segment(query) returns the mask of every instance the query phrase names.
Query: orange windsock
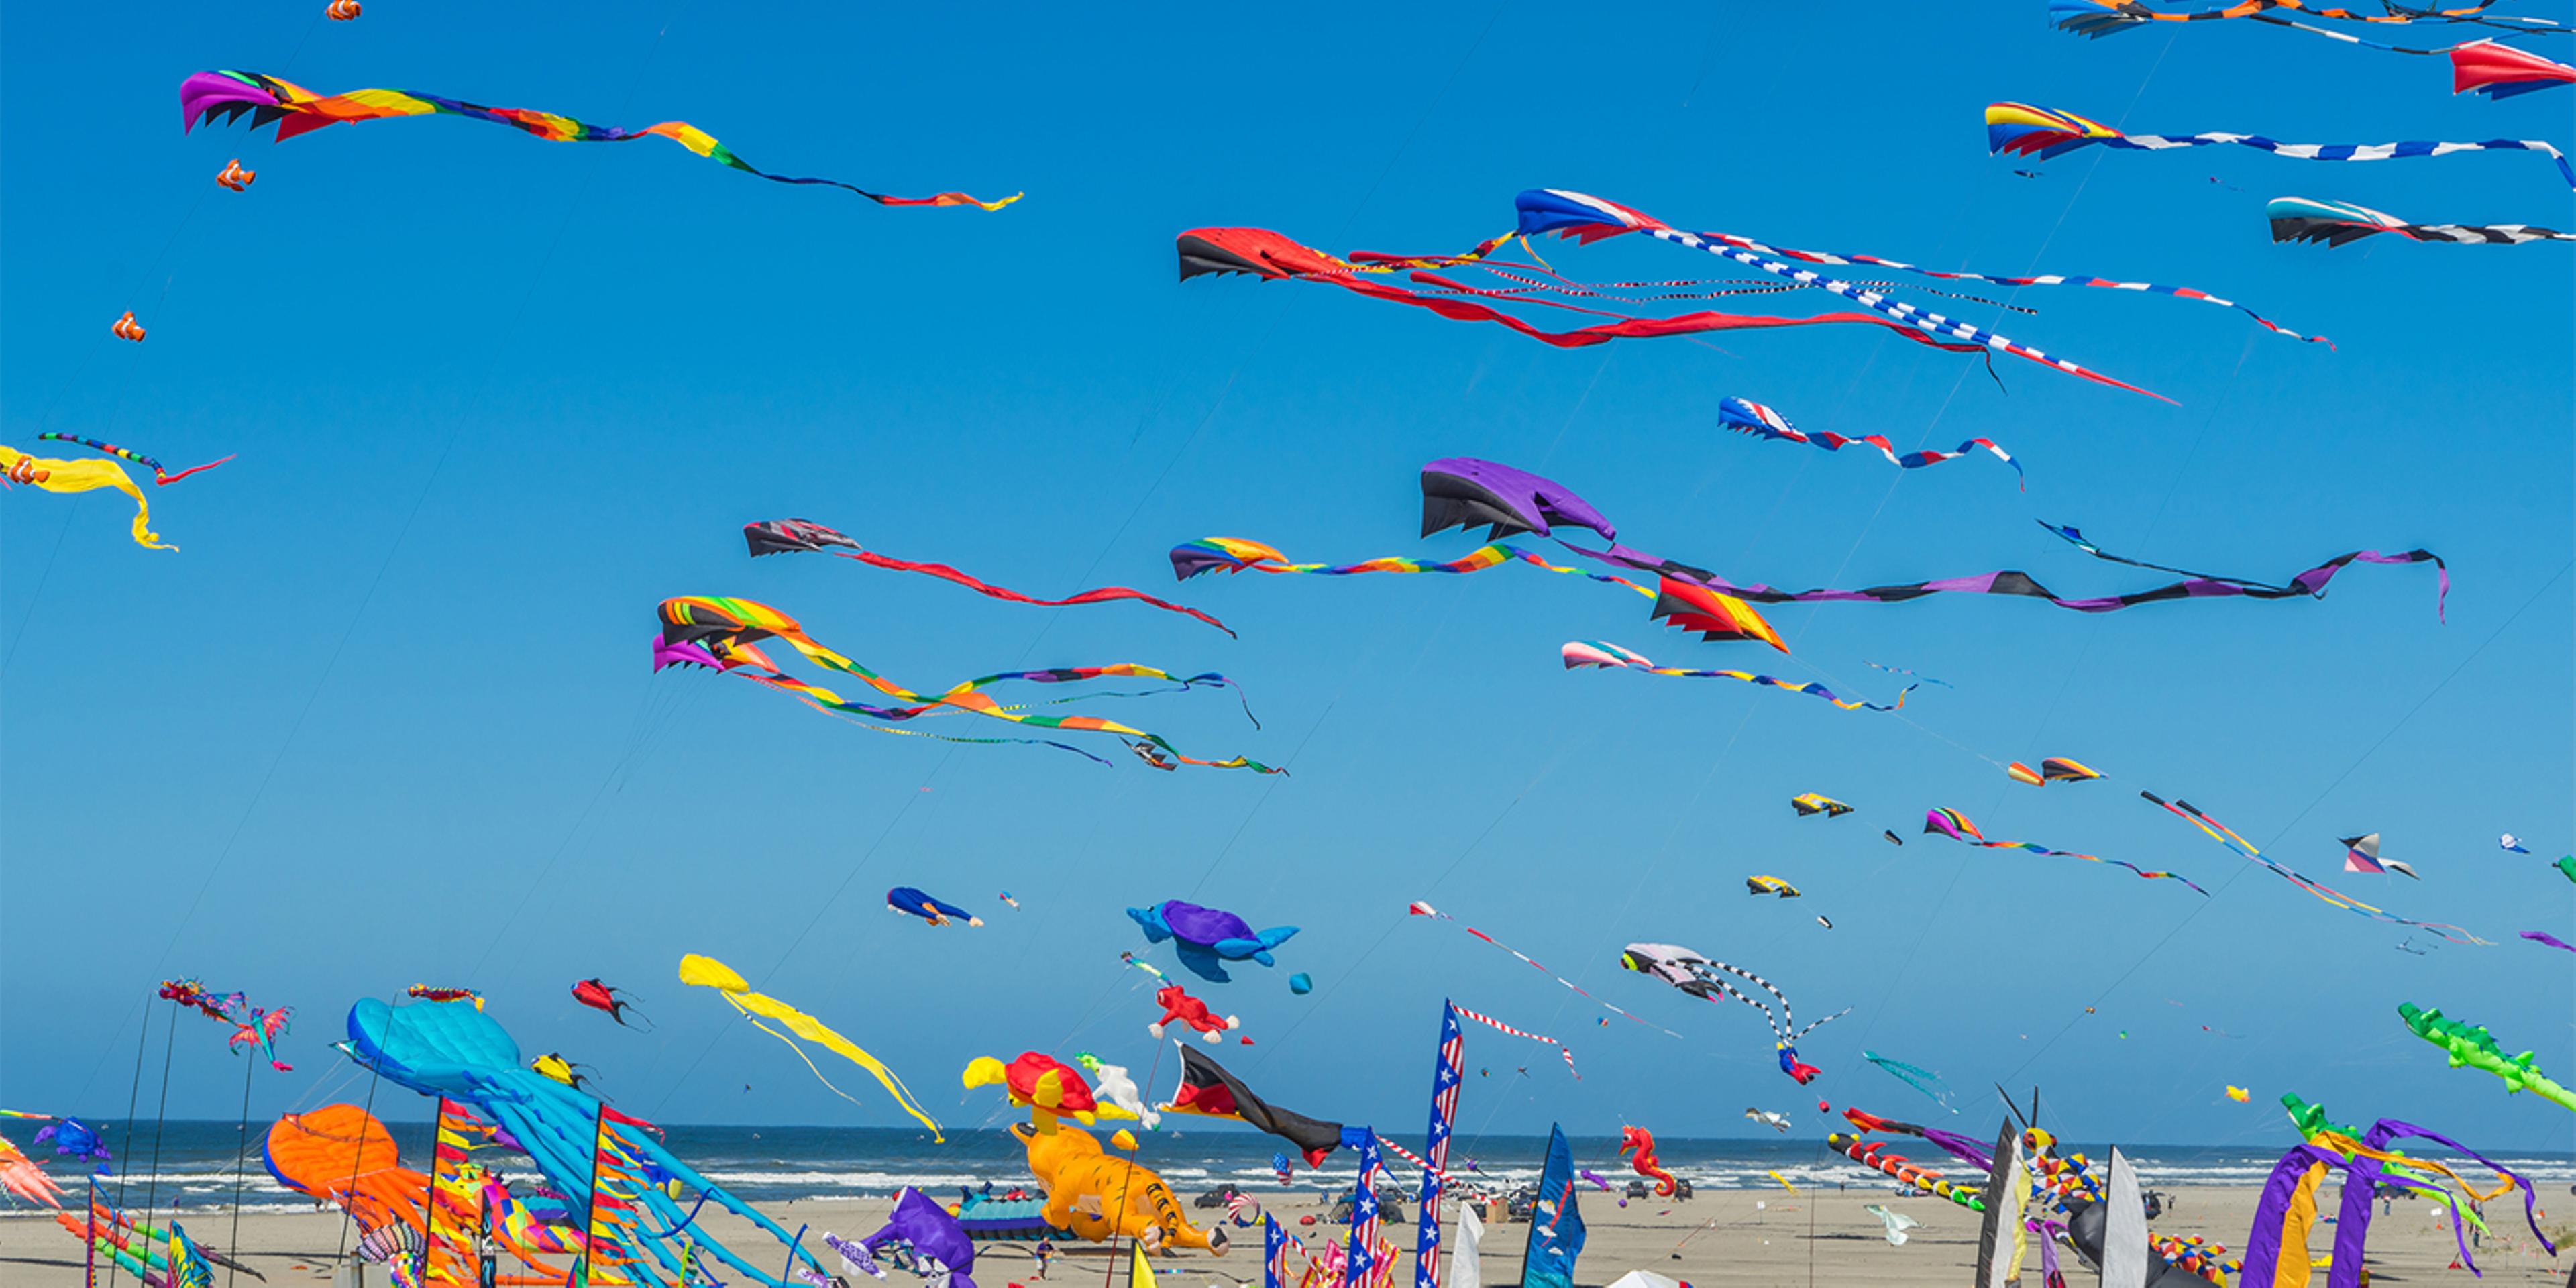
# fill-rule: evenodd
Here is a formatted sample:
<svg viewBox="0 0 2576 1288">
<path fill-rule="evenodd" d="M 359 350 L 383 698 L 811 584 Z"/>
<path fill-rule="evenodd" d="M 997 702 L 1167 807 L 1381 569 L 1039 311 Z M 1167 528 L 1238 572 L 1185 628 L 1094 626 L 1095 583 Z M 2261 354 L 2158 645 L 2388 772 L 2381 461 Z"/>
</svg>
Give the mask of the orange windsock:
<svg viewBox="0 0 2576 1288">
<path fill-rule="evenodd" d="M 111 326 L 112 333 L 121 338 L 136 342 L 142 342 L 147 334 L 145 328 L 136 321 L 133 311 L 128 310 Z"/>
</svg>

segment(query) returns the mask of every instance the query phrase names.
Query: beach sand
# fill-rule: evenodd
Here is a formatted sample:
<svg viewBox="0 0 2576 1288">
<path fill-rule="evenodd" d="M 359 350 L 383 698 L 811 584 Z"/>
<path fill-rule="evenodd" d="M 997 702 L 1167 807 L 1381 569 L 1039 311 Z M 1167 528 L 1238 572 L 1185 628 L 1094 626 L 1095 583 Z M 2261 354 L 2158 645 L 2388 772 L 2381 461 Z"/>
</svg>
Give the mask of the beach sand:
<svg viewBox="0 0 2576 1288">
<path fill-rule="evenodd" d="M 1623 1210 L 1608 1195 L 1584 1195 L 1583 1210 L 1589 1234 L 1577 1279 L 1583 1284 L 1606 1284 L 1631 1268 L 1657 1272 L 1703 1288 L 1786 1288 L 1793 1285 L 1965 1285 L 1971 1282 L 1978 1216 L 1938 1200 L 1900 1198 L 1883 1189 L 1843 1191 L 1705 1191 L 1689 1202 L 1633 1201 Z M 278 1285 L 328 1283 L 330 1259 L 346 1238 L 339 1213 L 245 1213 L 240 1220 L 240 1259 Z M 2375 1284 L 2474 1283 L 2463 1271 L 2452 1271 L 2453 1239 L 2423 1203 L 2401 1203 L 2371 1228 L 2369 1266 Z M 0 1220 L 0 1284 L 40 1288 L 81 1283 L 81 1260 L 74 1239 L 48 1219 L 22 1217 Z M 2476 1251 L 2488 1285 L 2557 1285 L 2567 1283 L 2569 1255 L 2553 1262 L 2540 1252 L 2515 1212 L 2499 1201 L 2487 1209 L 2493 1232 Z M 2259 1192 L 2251 1187 L 2175 1191 L 2176 1208 L 2154 1224 L 2159 1232 L 2199 1233 L 2239 1253 Z M 1235 1244 L 1222 1259 L 1190 1252 L 1155 1262 L 1159 1280 L 1188 1288 L 1259 1280 L 1260 1242 L 1258 1228 L 1228 1232 Z M 879 1199 L 815 1200 L 765 1206 L 765 1213 L 791 1231 L 810 1224 L 809 1247 L 827 1230 L 848 1238 L 875 1230 L 890 1202 Z M 1103 1247 L 1063 1243 L 1045 1284 L 1125 1286 L 1126 1262 Z M 985 1244 L 974 1273 L 980 1288 L 1039 1283 L 1028 1244 Z M 1526 1224 L 1488 1224 L 1480 1260 L 1485 1285 L 1516 1284 Z M 701 1220 L 712 1235 L 776 1268 L 780 1250 L 747 1222 L 709 1210 Z M 1313 1247 L 1333 1232 L 1310 1194 L 1273 1200 L 1272 1212 Z M 1862 1209 L 1876 1202 L 1922 1221 L 1902 1248 L 1885 1243 L 1880 1222 Z M 217 1210 L 182 1216 L 193 1235 L 218 1248 L 229 1242 L 230 1214 Z M 1398 1285 L 1410 1284 L 1410 1226 L 1387 1231 L 1406 1253 Z M 2069 1283 L 2088 1288 L 2095 1276 L 2067 1254 Z M 2042 1282 L 2035 1246 L 2021 1282 L 2037 1288 Z M 2331 1227 L 2321 1227 L 2315 1239 L 2321 1256 L 2331 1240 Z M 1222 1212 L 1195 1208 L 1190 1215 L 1204 1223 Z M 895 1270 L 890 1288 L 918 1282 Z M 1318 1214 L 1317 1226 L 1298 1226 L 1297 1216 Z M 2568 1224 L 2563 1218 L 2542 1223 L 2554 1233 Z"/>
</svg>

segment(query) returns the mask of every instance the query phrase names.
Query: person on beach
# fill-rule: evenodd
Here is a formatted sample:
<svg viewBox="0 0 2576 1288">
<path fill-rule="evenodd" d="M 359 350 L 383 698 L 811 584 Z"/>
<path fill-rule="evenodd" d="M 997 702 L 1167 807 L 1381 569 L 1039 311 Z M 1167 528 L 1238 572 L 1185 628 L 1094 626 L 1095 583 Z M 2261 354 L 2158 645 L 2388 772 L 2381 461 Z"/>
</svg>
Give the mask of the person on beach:
<svg viewBox="0 0 2576 1288">
<path fill-rule="evenodd" d="M 1052 1242 L 1042 1237 L 1033 1250 L 1037 1267 L 1037 1277 L 1042 1280 L 1048 1278 L 1048 1270 L 1056 1251 Z"/>
</svg>

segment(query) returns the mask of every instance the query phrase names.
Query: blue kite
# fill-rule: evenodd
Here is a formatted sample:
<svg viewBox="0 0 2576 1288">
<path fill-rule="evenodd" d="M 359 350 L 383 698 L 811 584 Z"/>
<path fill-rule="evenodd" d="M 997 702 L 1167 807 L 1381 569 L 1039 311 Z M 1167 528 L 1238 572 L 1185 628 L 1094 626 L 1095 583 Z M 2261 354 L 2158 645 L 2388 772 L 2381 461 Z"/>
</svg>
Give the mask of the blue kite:
<svg viewBox="0 0 2576 1288">
<path fill-rule="evenodd" d="M 1284 926 L 1256 931 L 1244 918 L 1227 911 L 1169 899 L 1152 907 L 1127 909 L 1127 915 L 1141 926 L 1150 943 L 1174 941 L 1181 964 L 1207 980 L 1223 983 L 1230 978 L 1221 963 L 1248 959 L 1266 967 L 1277 964 L 1271 951 L 1299 932 L 1298 926 Z"/>
<path fill-rule="evenodd" d="M 887 892 L 887 905 L 890 911 L 920 918 L 933 926 L 943 926 L 957 921 L 972 927 L 983 927 L 983 921 L 963 909 L 912 887 L 894 887 Z"/>
</svg>

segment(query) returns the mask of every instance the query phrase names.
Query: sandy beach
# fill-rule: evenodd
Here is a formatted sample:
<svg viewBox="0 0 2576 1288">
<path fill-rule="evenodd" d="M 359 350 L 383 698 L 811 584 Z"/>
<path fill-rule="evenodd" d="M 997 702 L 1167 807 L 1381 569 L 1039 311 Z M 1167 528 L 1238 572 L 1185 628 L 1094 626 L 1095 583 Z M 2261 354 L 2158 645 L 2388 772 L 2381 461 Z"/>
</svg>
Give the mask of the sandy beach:
<svg viewBox="0 0 2576 1288">
<path fill-rule="evenodd" d="M 1970 1282 L 1978 1217 L 1943 1202 L 1854 1189 L 1847 1191 L 1707 1191 L 1684 1203 L 1586 1201 L 1589 1238 L 1577 1275 L 1583 1285 L 1606 1284 L 1631 1268 L 1663 1273 L 1702 1288 L 1786 1288 L 1793 1285 L 1920 1285 Z M 335 1211 L 305 1214 L 245 1213 L 240 1222 L 239 1259 L 277 1284 L 326 1283 L 335 1251 L 345 1243 L 343 1220 Z M 2465 1281 L 2465 1272 L 2445 1270 L 2454 1257 L 2452 1237 L 2423 1204 L 2401 1204 L 2371 1229 L 2369 1267 L 2375 1285 Z M 0 1219 L 0 1283 L 40 1288 L 81 1283 L 81 1259 L 74 1241 L 48 1219 Z M 2487 1285 L 2556 1285 L 2566 1282 L 2567 1256 L 2551 1262 L 2499 1204 L 2488 1211 L 2494 1231 L 2476 1251 Z M 2176 1209 L 2156 1225 L 2159 1231 L 2203 1234 L 2238 1251 L 2259 1193 L 2251 1188 L 2204 1188 L 2175 1191 Z M 890 1207 L 887 1199 L 770 1204 L 762 1210 L 790 1230 L 810 1225 L 809 1244 L 827 1230 L 847 1237 L 872 1231 Z M 1243 1230 L 1222 1259 L 1189 1252 L 1158 1261 L 1158 1276 L 1185 1282 L 1257 1282 L 1260 1269 L 1257 1230 Z M 1062 1245 L 1045 1283 L 1117 1283 L 1127 1271 L 1103 1246 Z M 1039 1282 L 1028 1244 L 996 1243 L 981 1246 L 975 1275 L 980 1288 Z M 1480 1261 L 1486 1285 L 1517 1283 L 1525 1225 L 1489 1225 Z M 1312 1196 L 1282 1197 L 1271 1210 L 1313 1244 L 1326 1227 Z M 702 1218 L 714 1235 L 740 1250 L 775 1246 L 746 1222 L 710 1213 Z M 1922 1222 L 1903 1247 L 1889 1246 L 1866 1204 L 1885 1204 Z M 187 1221 L 192 1234 L 222 1248 L 229 1234 L 228 1216 L 214 1211 Z M 2088 1285 L 2094 1276 L 2067 1254 L 2070 1283 Z M 2042 1283 L 2035 1248 L 2022 1283 Z M 2562 1217 L 2542 1222 L 2555 1236 L 2572 1224 Z M 1304 1215 L 1319 1215 L 1318 1226 L 1295 1226 Z M 2320 1256 L 2332 1235 L 2319 1231 Z M 1409 1228 L 1396 1241 L 1410 1250 Z"/>
</svg>

